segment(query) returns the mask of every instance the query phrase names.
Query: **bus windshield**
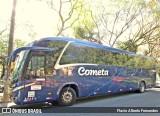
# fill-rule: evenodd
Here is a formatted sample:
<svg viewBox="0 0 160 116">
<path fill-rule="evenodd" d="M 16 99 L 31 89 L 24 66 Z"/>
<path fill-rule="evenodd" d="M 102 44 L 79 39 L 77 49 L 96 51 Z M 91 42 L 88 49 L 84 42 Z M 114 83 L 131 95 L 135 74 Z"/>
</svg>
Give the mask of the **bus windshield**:
<svg viewBox="0 0 160 116">
<path fill-rule="evenodd" d="M 15 64 L 15 69 L 18 69 L 20 66 L 21 61 L 22 62 L 23 57 L 25 53 L 25 51 L 22 51 L 18 56 L 16 59 Z"/>
</svg>

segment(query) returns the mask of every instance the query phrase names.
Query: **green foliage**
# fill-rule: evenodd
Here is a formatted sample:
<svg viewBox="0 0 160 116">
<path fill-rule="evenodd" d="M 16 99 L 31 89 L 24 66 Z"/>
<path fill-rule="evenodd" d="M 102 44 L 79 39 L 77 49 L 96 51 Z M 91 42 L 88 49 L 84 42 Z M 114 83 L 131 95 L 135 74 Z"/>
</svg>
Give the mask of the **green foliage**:
<svg viewBox="0 0 160 116">
<path fill-rule="evenodd" d="M 9 40 L 8 39 L 8 35 L 5 36 L 0 38 L 1 45 L 0 48 L 0 54 L 4 53 L 5 54 L 9 53 L 8 52 L 8 44 Z M 25 41 L 19 39 L 15 39 L 14 42 L 14 49 L 16 49 L 16 48 L 24 46 L 26 43 Z"/>
<path fill-rule="evenodd" d="M 138 47 L 136 43 L 131 40 L 130 40 L 123 42 L 119 41 L 117 44 L 117 46 L 118 48 L 132 52 L 137 53 L 138 49 Z"/>
<path fill-rule="evenodd" d="M 90 30 L 84 27 L 80 27 L 80 26 L 78 26 L 74 28 L 74 35 L 76 38 L 80 38 L 80 39 L 87 39 L 90 38 L 90 39 L 95 38 L 93 37 L 94 36 L 94 33 L 93 30 L 91 30 L 91 27 Z M 92 29 L 93 29 L 93 28 Z"/>
<path fill-rule="evenodd" d="M 91 4 L 85 4 L 85 1 L 82 0 L 81 3 L 83 4 L 82 9 L 78 9 L 76 10 L 76 14 L 80 14 L 78 21 L 74 24 L 72 28 L 74 32 L 74 37 L 82 39 L 93 39 L 94 37 L 95 30 L 94 32 L 94 30 L 95 26 L 93 20 L 94 17 L 92 13 L 92 8 Z M 90 1 L 91 3 L 91 0 Z"/>
<path fill-rule="evenodd" d="M 4 35 L 6 36 L 1 36 L 0 39 L 0 44 L 1 42 L 0 49 L 0 54 L 5 53 L 3 54 L 7 54 L 8 50 L 8 39 L 9 35 Z"/>
<path fill-rule="evenodd" d="M 15 39 L 14 44 L 14 48 L 18 48 L 26 45 L 26 42 L 20 39 Z"/>
<path fill-rule="evenodd" d="M 2 62 L 0 64 L 0 73 L 1 71 L 0 77 L 1 79 L 4 75 L 5 68 L 7 53 L 8 55 L 8 48 L 9 38 L 8 40 L 9 36 L 8 34 L 2 36 L 1 34 L 0 39 L 0 44 L 1 42 L 0 49 L 0 59 Z M 14 44 L 14 49 L 16 49 L 17 48 L 25 45 L 25 42 L 24 41 L 19 39 L 15 39 Z M 5 54 L 5 58 L 4 56 Z"/>
</svg>

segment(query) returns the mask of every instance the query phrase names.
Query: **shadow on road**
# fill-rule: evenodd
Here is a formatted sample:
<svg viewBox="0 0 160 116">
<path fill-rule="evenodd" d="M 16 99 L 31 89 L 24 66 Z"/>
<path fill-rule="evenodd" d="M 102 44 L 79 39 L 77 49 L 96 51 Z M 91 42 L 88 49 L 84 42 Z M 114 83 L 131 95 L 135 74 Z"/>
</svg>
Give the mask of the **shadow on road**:
<svg viewBox="0 0 160 116">
<path fill-rule="evenodd" d="M 136 92 L 123 92 L 125 93 L 112 94 L 100 96 L 91 97 L 89 98 L 78 99 L 75 105 L 74 105 L 70 107 L 66 107 L 58 106 L 55 102 L 54 104 L 48 103 L 31 104 L 29 105 L 15 105 L 10 107 L 15 108 L 23 108 L 21 109 L 26 108 L 35 109 L 35 108 L 39 109 L 43 109 L 41 110 L 46 113 L 57 112 L 62 112 L 70 110 L 75 110 L 79 110 L 78 107 L 86 108 L 82 106 L 84 105 L 82 104 L 90 104 L 92 102 L 98 101 L 103 102 L 103 100 L 109 100 L 113 99 L 112 100 L 116 98 L 121 99 L 121 97 L 125 97 L 124 98 L 128 96 L 134 97 L 132 96 L 136 97 L 138 93 L 140 95 L 138 92 L 136 95 Z M 144 94 L 148 95 L 146 94 L 150 93 L 148 94 L 153 93 L 158 93 L 159 95 L 160 89 L 160 88 L 154 88 L 150 89 L 147 89 L 145 93 L 141 93 Z M 77 109 L 76 108 L 76 106 L 78 106 Z M 96 107 L 96 104 L 95 105 Z"/>
<path fill-rule="evenodd" d="M 90 102 L 101 100 L 113 98 L 120 97 L 125 96 L 123 97 L 130 95 L 135 94 L 135 92 L 123 92 L 121 93 L 113 94 L 103 95 L 95 96 L 87 98 L 85 98 L 77 99 L 77 100 L 76 104 L 80 104 Z M 54 108 L 63 107 L 61 106 L 57 106 L 59 105 L 55 102 L 56 103 L 40 103 L 32 104 L 18 105 L 14 105 L 10 107 L 15 108 L 20 108 L 18 107 L 24 108 L 22 107 L 27 108 L 34 108 L 32 107 L 37 108 L 51 108 L 56 107 Z"/>
</svg>

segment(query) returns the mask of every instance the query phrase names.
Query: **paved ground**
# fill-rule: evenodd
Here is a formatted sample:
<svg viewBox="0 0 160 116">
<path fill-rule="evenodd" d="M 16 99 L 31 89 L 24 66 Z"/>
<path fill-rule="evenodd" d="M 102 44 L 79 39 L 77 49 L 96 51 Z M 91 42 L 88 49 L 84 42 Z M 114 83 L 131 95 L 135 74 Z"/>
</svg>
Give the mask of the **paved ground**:
<svg viewBox="0 0 160 116">
<path fill-rule="evenodd" d="M 5 103 L 2 101 L 3 93 L 0 93 L 0 107 L 10 107 L 15 105 L 17 105 L 12 102 Z"/>
<path fill-rule="evenodd" d="M 154 88 L 148 90 L 144 93 L 143 94 L 133 93 L 123 93 L 114 95 L 110 95 L 99 97 L 90 98 L 86 99 L 78 100 L 76 104 L 71 107 L 76 108 L 86 108 L 87 110 L 91 110 L 90 112 L 94 111 L 97 106 L 97 108 L 103 107 L 107 108 L 107 107 L 111 108 L 112 107 L 121 107 L 119 108 L 128 107 L 156 107 L 160 108 L 160 88 Z M 55 105 L 52 106 L 47 104 L 40 104 L 36 105 L 26 105 L 25 107 L 31 108 L 32 107 L 36 107 L 41 108 L 44 112 L 48 112 L 47 113 L 41 114 L 38 114 L 44 116 L 52 115 L 61 116 L 89 116 L 87 115 L 91 116 L 96 115 L 94 116 L 100 115 L 98 116 L 104 115 L 108 115 L 115 116 L 113 115 L 120 116 L 133 116 L 137 115 L 142 116 L 159 116 L 160 114 L 160 113 L 77 113 L 61 113 L 59 112 L 64 112 L 64 111 L 66 108 Z M 11 107 L 18 107 L 23 108 L 23 106 L 18 106 L 10 103 L 11 105 Z M 4 114 L 2 115 L 13 116 L 17 116 L 17 114 Z M 54 111 L 58 111 L 59 113 L 55 113 L 53 114 Z M 30 115 L 28 116 L 33 116 L 36 114 L 29 114 Z M 21 116 L 24 115 L 28 115 L 28 114 L 20 114 Z M 89 107 L 95 107 L 95 108 L 91 108 Z"/>
</svg>

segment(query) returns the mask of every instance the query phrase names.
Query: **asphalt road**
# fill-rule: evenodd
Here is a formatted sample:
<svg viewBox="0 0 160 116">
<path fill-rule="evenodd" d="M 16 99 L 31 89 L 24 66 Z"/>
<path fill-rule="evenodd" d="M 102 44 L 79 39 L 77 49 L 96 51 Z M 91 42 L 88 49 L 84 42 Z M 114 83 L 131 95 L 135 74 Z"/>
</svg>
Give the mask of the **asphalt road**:
<svg viewBox="0 0 160 116">
<path fill-rule="evenodd" d="M 11 107 L 25 108 L 23 107 L 33 108 L 33 107 L 42 109 L 43 112 L 45 112 L 47 113 L 39 114 L 39 116 L 46 116 L 50 115 L 55 116 L 55 115 L 62 116 L 89 116 L 87 115 L 91 116 L 96 115 L 94 116 L 106 115 L 110 115 L 115 116 L 113 115 L 120 116 L 133 116 L 137 115 L 144 116 L 159 116 L 160 114 L 160 113 L 125 113 L 127 112 L 119 113 L 96 113 L 95 114 L 96 108 L 101 110 L 108 107 L 108 109 L 111 109 L 111 112 L 114 108 L 111 107 L 119 107 L 121 111 L 122 110 L 125 109 L 129 107 L 158 107 L 159 110 L 160 108 L 160 88 L 154 88 L 146 90 L 146 92 L 141 94 L 132 92 L 126 93 L 122 93 L 118 94 L 110 95 L 103 96 L 90 98 L 78 100 L 75 104 L 67 109 L 69 107 L 63 107 L 57 106 L 55 103 L 53 106 L 48 104 L 42 104 L 30 105 L 20 106 L 16 105 Z M 79 113 L 79 110 L 76 109 L 82 109 L 85 111 L 91 112 L 89 113 L 82 113 L 84 112 Z M 0 114 L 0 115 L 4 115 L 11 116 L 9 115 L 15 116 L 13 115 L 17 116 L 17 114 Z M 63 113 L 68 110 L 68 111 L 70 110 L 76 113 Z M 36 114 L 29 114 L 30 115 L 28 116 L 33 116 Z M 28 115 L 28 114 L 20 114 L 21 116 L 24 115 Z M 59 113 L 54 113 L 53 115 L 53 112 L 57 112 Z M 117 108 L 116 111 L 118 110 Z M 103 108 L 101 108 L 102 106 Z M 93 111 L 94 113 L 92 113 Z"/>
</svg>

